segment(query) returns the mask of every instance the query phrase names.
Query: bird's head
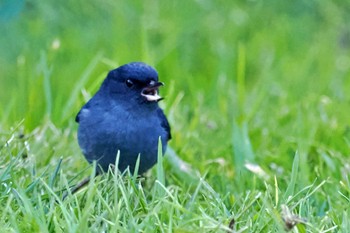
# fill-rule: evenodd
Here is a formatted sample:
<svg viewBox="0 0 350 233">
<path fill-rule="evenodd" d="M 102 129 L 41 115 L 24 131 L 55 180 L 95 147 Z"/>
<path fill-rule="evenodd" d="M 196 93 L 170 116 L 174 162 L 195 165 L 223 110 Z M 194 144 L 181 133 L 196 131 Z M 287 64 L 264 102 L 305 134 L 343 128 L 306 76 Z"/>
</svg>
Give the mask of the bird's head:
<svg viewBox="0 0 350 233">
<path fill-rule="evenodd" d="M 140 103 L 156 103 L 164 98 L 159 96 L 159 87 L 164 85 L 163 83 L 158 81 L 158 74 L 156 70 L 152 67 L 144 63 L 140 62 L 132 62 L 119 67 L 119 68 L 110 71 L 101 88 L 101 90 L 106 91 L 113 96 L 116 96 L 117 100 L 123 99 L 129 101 L 129 102 L 136 101 Z"/>
</svg>

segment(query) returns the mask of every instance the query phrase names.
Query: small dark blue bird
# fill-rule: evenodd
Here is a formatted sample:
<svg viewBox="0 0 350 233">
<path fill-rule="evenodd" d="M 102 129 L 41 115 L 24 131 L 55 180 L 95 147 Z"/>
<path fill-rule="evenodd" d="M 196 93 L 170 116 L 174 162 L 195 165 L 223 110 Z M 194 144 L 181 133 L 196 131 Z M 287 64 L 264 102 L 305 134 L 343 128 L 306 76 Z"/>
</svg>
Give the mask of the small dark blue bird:
<svg viewBox="0 0 350 233">
<path fill-rule="evenodd" d="M 133 174 L 138 156 L 140 157 L 140 161 L 138 172 L 141 175 L 157 163 L 158 143 L 159 138 L 161 138 L 163 153 L 165 152 L 168 140 L 171 140 L 170 126 L 162 110 L 158 105 L 158 101 L 163 100 L 158 94 L 158 88 L 164 84 L 158 81 L 158 73 L 153 67 L 141 62 L 132 62 L 110 71 L 97 92 L 82 108 L 76 116 L 76 120 L 79 124 L 78 133 L 78 143 L 87 161 L 92 163 L 95 159 L 100 170 L 107 171 L 110 165 L 115 165 L 117 154 L 120 153 L 118 168 L 122 172 L 129 168 Z"/>
</svg>

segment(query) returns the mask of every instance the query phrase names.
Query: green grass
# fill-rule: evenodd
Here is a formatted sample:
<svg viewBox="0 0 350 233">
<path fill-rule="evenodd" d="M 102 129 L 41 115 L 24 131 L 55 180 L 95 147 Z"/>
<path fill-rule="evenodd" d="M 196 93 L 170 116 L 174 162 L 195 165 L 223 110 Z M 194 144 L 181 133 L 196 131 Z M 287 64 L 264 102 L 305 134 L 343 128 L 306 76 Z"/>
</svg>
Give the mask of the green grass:
<svg viewBox="0 0 350 233">
<path fill-rule="evenodd" d="M 58 4 L 54 1 L 5 0 L 0 3 L 0 214 L 0 232 L 199 232 L 229 232 L 232 224 L 236 232 L 284 232 L 286 222 L 302 221 L 291 232 L 348 232 L 350 228 L 350 154 L 350 28 L 350 4 L 345 1 L 185 1 L 63 1 Z M 111 173 L 95 178 L 86 188 L 62 201 L 57 202 L 66 190 L 94 172 L 83 157 L 76 141 L 75 115 L 98 88 L 108 71 L 130 61 L 143 61 L 157 67 L 161 80 L 167 84 L 161 91 L 165 99 L 162 103 L 171 125 L 173 138 L 164 161 L 147 173 L 145 178 Z"/>
</svg>

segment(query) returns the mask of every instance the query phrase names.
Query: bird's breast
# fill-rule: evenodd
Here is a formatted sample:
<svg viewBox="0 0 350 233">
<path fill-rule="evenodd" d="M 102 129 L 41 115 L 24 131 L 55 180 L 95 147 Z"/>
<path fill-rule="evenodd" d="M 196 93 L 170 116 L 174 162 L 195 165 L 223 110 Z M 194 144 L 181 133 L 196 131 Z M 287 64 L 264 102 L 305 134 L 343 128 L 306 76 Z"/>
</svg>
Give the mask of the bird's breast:
<svg viewBox="0 0 350 233">
<path fill-rule="evenodd" d="M 142 113 L 135 114 L 128 111 L 105 111 L 99 114 L 95 114 L 92 112 L 86 113 L 89 119 L 81 120 L 78 133 L 79 144 L 83 143 L 84 144 L 89 143 L 84 147 L 89 147 L 92 151 L 96 150 L 93 148 L 102 144 L 108 147 L 116 148 L 120 150 L 127 151 L 130 153 L 147 153 L 157 148 L 158 142 L 158 138 L 161 137 L 164 145 L 165 142 L 166 132 L 161 126 L 160 120 L 154 112 L 154 114 L 146 113 Z"/>
</svg>

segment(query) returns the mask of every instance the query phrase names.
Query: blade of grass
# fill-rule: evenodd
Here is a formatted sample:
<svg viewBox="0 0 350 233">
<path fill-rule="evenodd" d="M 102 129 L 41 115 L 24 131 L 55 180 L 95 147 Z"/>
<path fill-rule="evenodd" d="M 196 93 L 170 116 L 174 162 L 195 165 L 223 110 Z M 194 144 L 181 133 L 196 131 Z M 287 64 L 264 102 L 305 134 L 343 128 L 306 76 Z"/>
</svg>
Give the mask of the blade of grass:
<svg viewBox="0 0 350 233">
<path fill-rule="evenodd" d="M 87 81 L 89 79 L 90 75 L 100 60 L 102 56 L 102 52 L 100 52 L 96 54 L 96 55 L 90 62 L 85 70 L 81 76 L 76 83 L 64 107 L 62 108 L 63 110 L 61 117 L 62 122 L 63 121 L 69 117 L 72 111 L 73 106 L 77 99 L 81 89 Z"/>
<path fill-rule="evenodd" d="M 245 121 L 240 126 L 234 119 L 233 124 L 232 142 L 233 146 L 233 160 L 235 164 L 233 165 L 236 167 L 237 171 L 245 171 L 244 166 L 246 162 L 250 162 L 252 163 L 254 162 L 255 154 L 254 154 L 249 135 L 248 130 L 248 125 Z"/>
<path fill-rule="evenodd" d="M 53 188 L 54 182 L 59 172 L 63 158 L 62 160 L 62 156 L 59 160 L 59 161 L 54 172 L 53 173 L 50 177 L 49 184 L 50 188 Z"/>
<path fill-rule="evenodd" d="M 300 162 L 299 153 L 300 152 L 296 151 L 295 156 L 293 162 L 292 168 L 292 172 L 289 184 L 288 185 L 285 193 L 284 194 L 284 199 L 286 200 L 290 197 L 294 195 L 294 191 L 295 189 L 298 176 L 299 170 L 299 164 Z"/>
<path fill-rule="evenodd" d="M 237 87 L 238 101 L 241 113 L 243 113 L 245 101 L 245 75 L 246 57 L 245 46 L 241 43 L 239 43 L 238 46 L 238 51 L 237 70 Z"/>
<path fill-rule="evenodd" d="M 163 160 L 162 145 L 161 139 L 159 136 L 158 145 L 157 164 L 156 169 L 157 167 L 157 181 L 159 182 L 156 182 L 156 193 L 158 197 L 162 197 L 165 195 L 165 191 L 163 187 L 161 187 L 165 185 L 165 177 L 163 164 Z M 162 185 L 159 185 L 160 184 Z"/>
<path fill-rule="evenodd" d="M 47 58 L 45 52 L 41 50 L 40 61 L 38 65 L 39 72 L 41 72 L 43 76 L 43 83 L 46 107 L 46 114 L 47 116 L 51 116 L 52 110 L 52 92 L 51 88 L 50 79 L 52 71 L 52 66 L 49 66 L 47 62 Z"/>
</svg>

